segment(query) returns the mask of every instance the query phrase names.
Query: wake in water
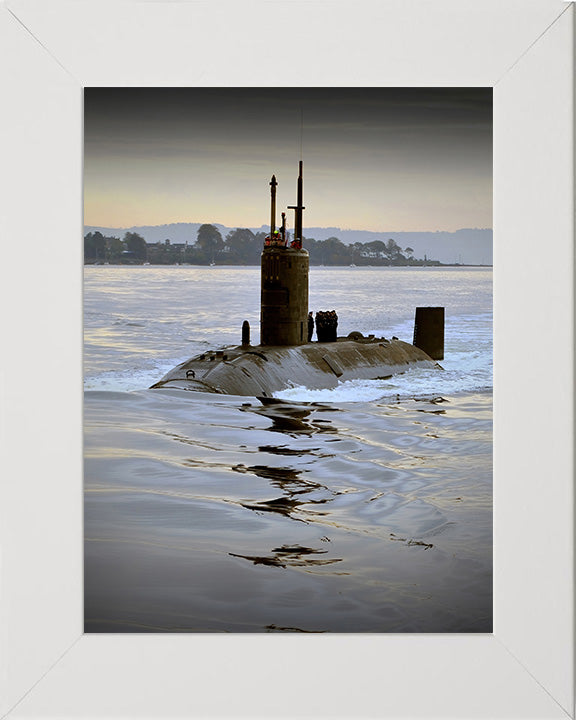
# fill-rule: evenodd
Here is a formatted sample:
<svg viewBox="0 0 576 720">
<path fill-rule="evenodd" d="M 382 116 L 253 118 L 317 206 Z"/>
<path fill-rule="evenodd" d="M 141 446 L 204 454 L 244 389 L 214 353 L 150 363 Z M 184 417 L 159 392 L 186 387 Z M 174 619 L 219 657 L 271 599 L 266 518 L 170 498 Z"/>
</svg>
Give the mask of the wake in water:
<svg viewBox="0 0 576 720">
<path fill-rule="evenodd" d="M 364 402 L 389 397 L 411 397 L 445 395 L 467 392 L 484 392 L 492 389 L 492 356 L 491 315 L 458 317 L 447 323 L 445 359 L 440 362 L 441 369 L 414 368 L 385 380 L 352 380 L 340 383 L 336 388 L 316 390 L 297 385 L 275 393 L 275 397 L 293 401 L 330 402 Z M 175 366 L 187 360 L 189 355 L 159 361 L 152 358 L 141 358 L 138 366 L 101 372 L 93 376 L 87 375 L 84 382 L 85 390 L 130 391 L 148 388 Z M 408 339 L 409 327 L 407 323 L 396 325 L 388 335 L 397 334 L 402 339 Z M 206 342 L 193 344 L 190 355 L 201 353 L 211 346 Z"/>
</svg>

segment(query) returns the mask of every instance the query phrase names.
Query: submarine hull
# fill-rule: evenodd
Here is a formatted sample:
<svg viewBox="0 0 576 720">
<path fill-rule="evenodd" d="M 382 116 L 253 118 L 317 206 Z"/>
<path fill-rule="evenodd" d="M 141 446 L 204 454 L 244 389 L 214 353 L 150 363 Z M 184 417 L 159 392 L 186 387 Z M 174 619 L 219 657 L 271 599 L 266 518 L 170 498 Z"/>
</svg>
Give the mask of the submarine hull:
<svg viewBox="0 0 576 720">
<path fill-rule="evenodd" d="M 365 337 L 359 332 L 354 332 L 344 338 L 335 338 L 338 317 L 334 311 L 316 313 L 317 342 L 307 342 L 309 317 L 308 308 L 309 254 L 302 246 L 303 178 L 303 164 L 301 159 L 297 187 L 297 205 L 288 207 L 295 210 L 294 237 L 288 248 L 283 212 L 282 233 L 275 231 L 276 193 L 277 182 L 274 174 L 271 180 L 271 232 L 265 240 L 261 258 L 261 287 L 260 346 L 249 346 L 249 327 L 246 320 L 242 327 L 243 345 L 203 353 L 177 366 L 152 387 L 157 388 L 173 388 L 233 395 L 271 397 L 276 392 L 295 386 L 304 386 L 310 389 L 333 388 L 341 381 L 356 379 L 384 379 L 413 367 L 440 367 L 422 348 L 396 339 Z M 425 340 L 439 353 L 433 338 Z"/>
<path fill-rule="evenodd" d="M 176 388 L 197 391 L 236 395 L 270 397 L 276 392 L 296 385 L 316 389 L 337 387 L 338 382 L 354 379 L 384 379 L 414 367 L 440 367 L 424 351 L 408 343 L 398 340 L 364 338 L 360 339 L 339 338 L 336 342 L 323 343 L 313 342 L 295 346 L 234 346 L 200 354 L 175 367 L 151 388 Z"/>
</svg>

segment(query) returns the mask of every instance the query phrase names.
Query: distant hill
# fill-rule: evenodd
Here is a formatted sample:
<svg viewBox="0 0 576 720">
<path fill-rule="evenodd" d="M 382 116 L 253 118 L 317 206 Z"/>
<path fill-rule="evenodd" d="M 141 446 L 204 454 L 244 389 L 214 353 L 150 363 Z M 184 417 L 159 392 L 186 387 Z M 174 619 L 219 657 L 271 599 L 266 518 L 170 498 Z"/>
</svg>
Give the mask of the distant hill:
<svg viewBox="0 0 576 720">
<path fill-rule="evenodd" d="M 336 237 L 346 244 L 361 243 L 392 239 L 403 249 L 409 247 L 413 249 L 415 257 L 437 260 L 443 263 L 452 263 L 492 265 L 492 229 L 486 228 L 460 229 L 454 232 L 438 231 L 409 232 L 401 231 L 389 231 L 379 232 L 345 229 L 334 227 L 304 227 L 304 236 L 318 240 L 324 240 L 330 237 Z M 85 226 L 85 233 L 99 231 L 104 235 L 122 238 L 126 232 L 137 232 L 149 243 L 162 242 L 167 239 L 174 243 L 182 243 L 195 244 L 198 230 L 203 223 L 173 223 L 156 226 L 135 226 L 127 228 L 114 228 L 94 226 Z M 212 222 L 220 231 L 223 237 L 237 227 L 228 227 L 216 222 Z M 264 226 L 249 228 L 254 232 L 269 231 L 269 226 Z"/>
</svg>

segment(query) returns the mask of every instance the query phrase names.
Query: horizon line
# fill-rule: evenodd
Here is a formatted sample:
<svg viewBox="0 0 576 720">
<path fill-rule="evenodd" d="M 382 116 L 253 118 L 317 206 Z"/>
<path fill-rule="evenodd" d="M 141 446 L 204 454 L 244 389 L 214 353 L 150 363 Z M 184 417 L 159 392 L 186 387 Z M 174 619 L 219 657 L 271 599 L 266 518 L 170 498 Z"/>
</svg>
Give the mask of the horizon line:
<svg viewBox="0 0 576 720">
<path fill-rule="evenodd" d="M 209 222 L 193 221 L 178 221 L 174 222 L 155 224 L 135 224 L 127 226 L 120 226 L 102 225 L 91 223 L 84 223 L 83 228 L 89 227 L 116 230 L 129 230 L 133 228 L 141 228 L 145 227 L 154 228 L 168 227 L 174 225 L 197 225 L 209 224 L 226 228 L 235 229 L 257 229 L 269 227 L 265 222 L 260 225 L 229 225 L 216 221 Z M 463 230 L 488 230 L 493 231 L 493 227 L 474 227 L 470 226 L 457 228 L 456 230 L 434 229 L 403 230 L 399 229 L 392 230 L 388 229 L 384 230 L 368 230 L 360 228 L 344 228 L 330 225 L 324 226 L 319 225 L 309 226 L 309 229 L 338 230 L 342 232 L 356 232 L 383 233 L 416 232 L 439 233 L 454 233 Z"/>
</svg>

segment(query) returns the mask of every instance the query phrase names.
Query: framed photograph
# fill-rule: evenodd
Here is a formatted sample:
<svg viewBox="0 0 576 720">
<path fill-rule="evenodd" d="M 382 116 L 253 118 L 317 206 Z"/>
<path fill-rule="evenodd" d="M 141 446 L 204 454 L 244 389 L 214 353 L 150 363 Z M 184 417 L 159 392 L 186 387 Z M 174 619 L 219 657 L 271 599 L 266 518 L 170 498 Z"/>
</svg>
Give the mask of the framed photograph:
<svg viewBox="0 0 576 720">
<path fill-rule="evenodd" d="M 574 5 L 560 0 L 422 0 L 412 3 L 389 0 L 295 2 L 111 2 L 51 0 L 7 0 L 0 8 L 2 112 L 1 234 L 4 246 L 1 453 L 3 459 L 2 488 L 0 630 L 0 715 L 8 717 L 403 717 L 574 718 L 573 404 L 574 86 Z M 83 101 L 85 88 L 132 87 L 300 87 L 493 88 L 494 159 L 494 596 L 492 633 L 175 634 L 84 633 L 82 383 Z"/>
</svg>

